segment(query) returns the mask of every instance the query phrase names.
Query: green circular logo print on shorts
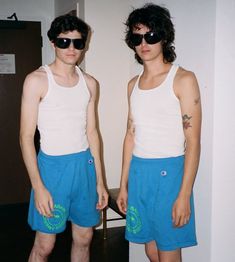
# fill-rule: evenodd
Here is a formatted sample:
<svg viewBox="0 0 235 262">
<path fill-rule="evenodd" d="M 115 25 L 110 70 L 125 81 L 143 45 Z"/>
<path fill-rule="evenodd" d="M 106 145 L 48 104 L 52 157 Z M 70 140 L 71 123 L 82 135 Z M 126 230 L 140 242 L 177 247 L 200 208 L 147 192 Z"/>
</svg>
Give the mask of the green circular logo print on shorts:
<svg viewBox="0 0 235 262">
<path fill-rule="evenodd" d="M 137 209 L 135 207 L 131 206 L 129 206 L 127 212 L 127 217 L 126 226 L 128 231 L 135 234 L 139 232 L 141 230 L 142 226 L 141 220 Z"/>
<path fill-rule="evenodd" d="M 66 221 L 66 212 L 65 208 L 58 204 L 55 204 L 54 207 L 53 213 L 53 217 L 49 217 L 49 218 L 44 216 L 43 219 L 43 221 L 45 225 L 49 230 L 54 231 L 63 227 Z"/>
</svg>

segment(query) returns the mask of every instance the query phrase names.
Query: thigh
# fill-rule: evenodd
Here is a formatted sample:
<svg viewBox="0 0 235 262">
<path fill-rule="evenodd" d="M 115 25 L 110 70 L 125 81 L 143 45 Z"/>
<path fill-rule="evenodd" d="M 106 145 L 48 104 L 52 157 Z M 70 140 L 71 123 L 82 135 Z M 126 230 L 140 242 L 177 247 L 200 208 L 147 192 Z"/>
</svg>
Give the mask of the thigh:
<svg viewBox="0 0 235 262">
<path fill-rule="evenodd" d="M 94 159 L 88 149 L 86 153 L 80 158 L 76 168 L 76 174 L 74 178 L 71 193 L 71 201 L 69 217 L 68 219 L 72 221 L 72 223 L 79 225 L 81 227 L 92 227 L 96 225 L 100 222 L 100 213 L 96 207 L 98 200 L 96 175 L 95 168 Z"/>
<path fill-rule="evenodd" d="M 32 229 L 36 231 L 52 234 L 60 233 L 65 230 L 66 225 L 66 221 L 68 216 L 69 206 L 69 197 L 68 193 L 70 185 L 72 180 L 69 176 L 71 172 L 65 167 L 70 165 L 64 164 L 58 157 L 50 156 L 40 152 L 38 156 L 38 164 L 41 178 L 45 186 L 50 193 L 52 197 L 54 205 L 53 210 L 53 217 L 45 217 L 40 214 L 37 210 L 35 206 L 34 199 L 34 191 L 31 192 L 29 212 L 28 221 Z"/>
<path fill-rule="evenodd" d="M 181 262 L 182 260 L 181 253 L 181 249 L 176 249 L 178 250 L 168 251 L 159 251 L 158 249 L 159 259 L 162 262 Z"/>
<path fill-rule="evenodd" d="M 163 163 L 162 168 L 160 179 L 160 183 L 157 203 L 155 207 L 155 220 L 156 222 L 154 227 L 156 240 L 158 248 L 162 251 L 171 251 L 179 249 L 184 247 L 193 246 L 197 244 L 196 240 L 195 225 L 194 213 L 193 200 L 193 196 L 191 196 L 191 214 L 190 219 L 188 223 L 182 227 L 178 228 L 175 227 L 172 221 L 172 209 L 181 187 L 184 170 L 184 157 L 175 157 L 177 158 L 172 158 Z"/>
<path fill-rule="evenodd" d="M 148 255 L 149 260 L 155 262 L 159 262 L 159 258 L 157 246 L 155 241 L 151 241 L 147 243 L 145 243 L 145 250 L 147 257 Z"/>
<path fill-rule="evenodd" d="M 50 248 L 52 249 L 55 243 L 56 237 L 56 235 L 54 234 L 50 234 L 44 233 L 37 231 L 35 235 L 34 247 L 35 246 L 37 246 L 43 248 L 43 247 Z"/>
<path fill-rule="evenodd" d="M 152 227 L 152 211 L 154 203 L 154 200 L 158 190 L 158 181 L 159 179 L 157 175 L 155 175 L 156 171 L 154 166 L 152 165 L 150 161 L 136 157 L 133 157 L 131 163 L 129 172 L 128 185 L 128 204 L 126 222 L 126 237 L 129 241 L 139 243 L 146 243 L 154 240 L 154 237 Z"/>
</svg>

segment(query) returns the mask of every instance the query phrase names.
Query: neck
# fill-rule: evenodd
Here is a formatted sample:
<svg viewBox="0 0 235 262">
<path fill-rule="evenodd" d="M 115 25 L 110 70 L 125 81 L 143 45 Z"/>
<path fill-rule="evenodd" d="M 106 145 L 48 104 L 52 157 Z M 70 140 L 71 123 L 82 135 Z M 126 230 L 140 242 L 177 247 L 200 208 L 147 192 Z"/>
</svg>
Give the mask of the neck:
<svg viewBox="0 0 235 262">
<path fill-rule="evenodd" d="M 143 65 L 144 69 L 144 74 L 147 75 L 156 75 L 156 73 L 160 73 L 164 71 L 169 71 L 167 70 L 171 67 L 171 63 L 165 63 L 162 61 L 163 62 L 155 61 L 145 61 Z"/>
</svg>

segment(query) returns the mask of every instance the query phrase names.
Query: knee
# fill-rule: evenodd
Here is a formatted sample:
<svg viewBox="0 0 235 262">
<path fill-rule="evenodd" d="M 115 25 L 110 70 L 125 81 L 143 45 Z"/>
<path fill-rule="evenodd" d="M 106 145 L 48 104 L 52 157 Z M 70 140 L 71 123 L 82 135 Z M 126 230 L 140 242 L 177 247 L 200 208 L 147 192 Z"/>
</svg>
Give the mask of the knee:
<svg viewBox="0 0 235 262">
<path fill-rule="evenodd" d="M 92 229 L 90 230 L 88 230 L 84 232 L 79 232 L 79 233 L 77 232 L 73 234 L 73 245 L 75 245 L 77 247 L 84 248 L 89 247 L 90 244 L 92 239 L 93 233 Z"/>
<path fill-rule="evenodd" d="M 54 240 L 53 242 L 40 241 L 42 242 L 35 242 L 33 247 L 32 252 L 34 254 L 38 257 L 40 257 L 45 258 L 49 256 L 52 251 L 54 247 L 54 242 L 55 244 Z"/>
</svg>

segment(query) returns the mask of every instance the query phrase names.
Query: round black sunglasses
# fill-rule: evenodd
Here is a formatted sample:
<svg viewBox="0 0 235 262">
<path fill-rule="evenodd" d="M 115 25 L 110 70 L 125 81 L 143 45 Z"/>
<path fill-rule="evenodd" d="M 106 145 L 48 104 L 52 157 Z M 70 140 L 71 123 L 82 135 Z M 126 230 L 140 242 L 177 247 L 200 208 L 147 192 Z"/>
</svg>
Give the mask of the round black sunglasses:
<svg viewBox="0 0 235 262">
<path fill-rule="evenodd" d="M 72 41 L 74 48 L 75 48 L 79 50 L 80 50 L 84 49 L 85 45 L 85 41 L 81 38 L 72 39 L 68 38 L 56 38 L 54 42 L 55 46 L 62 49 L 65 49 L 69 47 Z"/>
<path fill-rule="evenodd" d="M 133 46 L 137 46 L 141 44 L 143 40 L 144 39 L 148 45 L 149 43 L 150 45 L 155 44 L 161 41 L 162 39 L 161 35 L 159 33 L 153 32 L 148 32 L 144 34 L 133 33 L 131 34 L 129 40 L 130 38 L 130 44 Z"/>
</svg>

